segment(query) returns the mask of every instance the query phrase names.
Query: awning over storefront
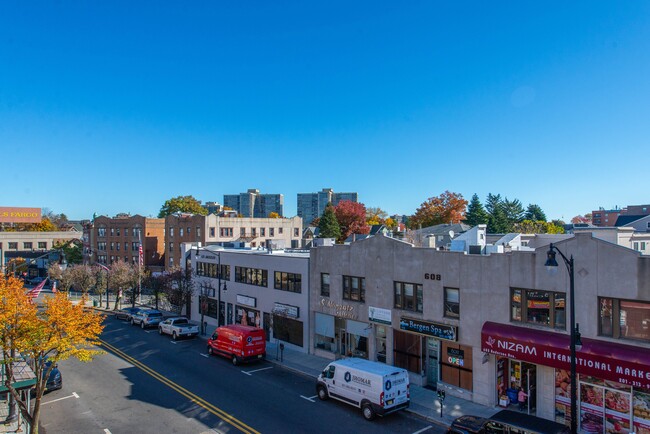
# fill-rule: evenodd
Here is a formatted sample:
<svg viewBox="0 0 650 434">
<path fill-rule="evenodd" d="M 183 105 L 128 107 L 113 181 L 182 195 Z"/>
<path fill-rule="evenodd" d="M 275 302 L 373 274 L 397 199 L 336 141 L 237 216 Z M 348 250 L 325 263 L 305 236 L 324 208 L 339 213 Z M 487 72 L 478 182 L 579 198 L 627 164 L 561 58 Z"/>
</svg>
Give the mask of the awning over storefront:
<svg viewBox="0 0 650 434">
<path fill-rule="evenodd" d="M 560 369 L 570 370 L 570 335 L 490 322 L 485 322 L 481 334 L 481 351 L 488 353 Z M 576 356 L 577 373 L 638 387 L 650 388 L 650 350 L 646 348 L 586 338 L 582 338 L 582 347 Z"/>
</svg>

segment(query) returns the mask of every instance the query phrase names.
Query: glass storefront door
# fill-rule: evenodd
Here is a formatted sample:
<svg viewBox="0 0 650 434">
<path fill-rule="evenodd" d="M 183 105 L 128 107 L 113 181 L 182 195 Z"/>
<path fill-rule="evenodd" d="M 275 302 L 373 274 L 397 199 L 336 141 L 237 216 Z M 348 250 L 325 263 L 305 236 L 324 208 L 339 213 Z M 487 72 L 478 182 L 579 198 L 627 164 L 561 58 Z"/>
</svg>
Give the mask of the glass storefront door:
<svg viewBox="0 0 650 434">
<path fill-rule="evenodd" d="M 437 387 L 439 368 L 438 356 L 439 352 L 439 341 L 434 338 L 427 338 L 427 385 L 431 387 L 436 388 Z"/>
</svg>

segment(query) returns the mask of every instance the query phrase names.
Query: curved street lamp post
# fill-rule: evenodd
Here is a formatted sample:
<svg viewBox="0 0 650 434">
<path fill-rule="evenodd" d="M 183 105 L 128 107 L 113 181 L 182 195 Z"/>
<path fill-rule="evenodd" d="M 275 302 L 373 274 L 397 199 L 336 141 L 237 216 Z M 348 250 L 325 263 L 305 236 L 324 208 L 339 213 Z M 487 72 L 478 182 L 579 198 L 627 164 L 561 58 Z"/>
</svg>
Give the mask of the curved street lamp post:
<svg viewBox="0 0 650 434">
<path fill-rule="evenodd" d="M 558 263 L 556 259 L 556 252 L 559 253 L 565 264 L 570 278 L 569 292 L 570 304 L 570 374 L 571 378 L 570 389 L 570 418 L 571 434 L 577 434 L 577 384 L 576 361 L 576 352 L 580 350 L 582 345 L 579 330 L 579 324 L 576 323 L 575 316 L 575 296 L 574 273 L 574 259 L 572 254 L 569 259 L 551 242 L 548 252 L 545 266 L 549 272 L 553 274 L 557 271 Z"/>
</svg>

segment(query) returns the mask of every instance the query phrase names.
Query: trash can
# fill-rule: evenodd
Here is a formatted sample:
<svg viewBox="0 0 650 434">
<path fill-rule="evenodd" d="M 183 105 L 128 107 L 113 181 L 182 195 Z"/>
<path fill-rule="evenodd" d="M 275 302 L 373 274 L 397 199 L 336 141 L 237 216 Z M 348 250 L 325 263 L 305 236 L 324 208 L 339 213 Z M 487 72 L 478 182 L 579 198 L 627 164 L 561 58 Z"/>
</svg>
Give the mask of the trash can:
<svg viewBox="0 0 650 434">
<path fill-rule="evenodd" d="M 96 301 L 94 298 L 93 303 L 93 307 L 97 307 L 98 305 L 97 299 Z"/>
</svg>

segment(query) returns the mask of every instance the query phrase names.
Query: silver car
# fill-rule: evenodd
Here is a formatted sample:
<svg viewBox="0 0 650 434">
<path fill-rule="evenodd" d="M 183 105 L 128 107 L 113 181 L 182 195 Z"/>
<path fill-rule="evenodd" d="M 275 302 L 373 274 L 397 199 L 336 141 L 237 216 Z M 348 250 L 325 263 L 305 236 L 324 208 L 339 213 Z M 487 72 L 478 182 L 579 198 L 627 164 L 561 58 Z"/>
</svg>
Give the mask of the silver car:
<svg viewBox="0 0 650 434">
<path fill-rule="evenodd" d="M 141 309 L 131 315 L 131 325 L 139 324 L 142 329 L 156 326 L 164 319 L 162 314 L 160 311 L 153 309 Z"/>
</svg>

